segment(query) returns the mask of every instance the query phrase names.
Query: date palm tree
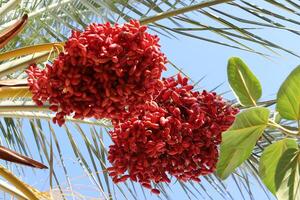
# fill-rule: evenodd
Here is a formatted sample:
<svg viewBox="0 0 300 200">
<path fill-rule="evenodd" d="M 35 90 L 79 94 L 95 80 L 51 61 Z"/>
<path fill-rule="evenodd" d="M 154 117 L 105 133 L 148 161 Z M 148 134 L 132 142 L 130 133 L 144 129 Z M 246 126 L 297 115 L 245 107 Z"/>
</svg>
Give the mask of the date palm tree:
<svg viewBox="0 0 300 200">
<path fill-rule="evenodd" d="M 47 106 L 37 107 L 32 101 L 25 81 L 26 75 L 24 71 L 30 64 L 36 62 L 41 63 L 52 60 L 63 47 L 63 42 L 67 40 L 71 30 L 82 30 L 89 24 L 93 22 L 100 22 L 123 23 L 131 19 L 137 19 L 143 24 L 148 25 L 150 29 L 161 37 L 168 37 L 172 39 L 189 37 L 199 41 L 199 45 L 203 42 L 208 42 L 212 45 L 219 45 L 244 51 L 264 57 L 268 59 L 274 55 L 289 54 L 296 57 L 300 57 L 299 52 L 292 51 L 287 47 L 260 35 L 261 28 L 267 32 L 276 31 L 287 32 L 292 35 L 299 36 L 300 32 L 299 26 L 300 4 L 298 0 L 210 0 L 204 1 L 196 0 L 63 0 L 1 0 L 0 5 L 0 126 L 1 131 L 0 144 L 29 157 L 33 157 L 48 166 L 49 170 L 31 170 L 7 162 L 3 163 L 15 175 L 28 182 L 37 185 L 38 190 L 30 186 L 27 187 L 34 195 L 38 194 L 40 198 L 51 199 L 93 199 L 90 195 L 103 199 L 148 199 L 154 197 L 138 185 L 130 181 L 117 185 L 113 184 L 106 170 L 109 165 L 107 158 L 107 149 L 110 142 L 108 131 L 112 127 L 110 121 L 105 119 L 99 120 L 89 119 L 79 120 L 67 117 L 67 122 L 61 129 L 50 122 L 54 114 L 49 111 Z M 184 183 L 179 181 L 170 186 L 163 184 L 157 186 L 162 190 L 161 199 L 171 199 L 174 190 L 180 190 L 189 199 L 233 199 L 233 192 L 214 174 L 203 177 L 203 181 L 197 184 L 190 182 Z M 265 146 L 281 136 L 274 130 L 265 133 L 270 136 L 263 142 L 257 145 L 250 159 L 230 177 L 232 185 L 239 191 L 244 199 L 254 199 L 250 182 L 256 182 L 264 193 L 262 199 L 273 198 L 258 178 L 258 158 Z M 0 188 L 8 199 L 12 196 L 22 199 L 29 199 L 27 194 L 19 190 L 17 182 L 13 182 L 14 188 L 0 180 Z M 263 106 L 272 106 L 273 102 L 263 102 Z M 181 70 L 170 61 L 169 65 L 176 69 Z M 49 191 L 45 196 L 37 190 Z M 32 181 L 43 177 L 43 181 Z M 6 178 L 4 174 L 0 171 L 0 175 Z"/>
</svg>

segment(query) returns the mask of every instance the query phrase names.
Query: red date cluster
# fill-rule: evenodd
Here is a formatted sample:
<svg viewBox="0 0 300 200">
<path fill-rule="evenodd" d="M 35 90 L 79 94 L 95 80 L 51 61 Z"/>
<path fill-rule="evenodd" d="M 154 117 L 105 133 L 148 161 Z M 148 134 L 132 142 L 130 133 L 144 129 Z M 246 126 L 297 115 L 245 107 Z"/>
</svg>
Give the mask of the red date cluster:
<svg viewBox="0 0 300 200">
<path fill-rule="evenodd" d="M 142 105 L 137 106 L 135 111 L 136 115 L 123 121 L 115 125 L 114 130 L 110 132 L 114 144 L 110 146 L 108 159 L 113 166 L 108 169 L 110 175 L 115 183 L 122 182 L 128 179 L 139 182 L 143 186 L 152 190 L 153 193 L 159 193 L 159 190 L 153 188 L 153 183 L 170 182 L 170 176 L 173 176 L 182 181 L 194 180 L 195 181 L 200 181 L 199 176 L 211 173 L 215 170 L 218 157 L 218 146 L 221 141 L 221 133 L 229 128 L 233 122 L 236 114 L 239 111 L 228 104 L 218 95 L 206 91 L 198 92 L 192 91 L 193 86 L 188 84 L 188 79 L 179 74 L 176 81 L 174 77 L 163 79 L 164 85 L 155 97 L 154 101 L 150 101 Z"/>
<path fill-rule="evenodd" d="M 48 101 L 52 111 L 56 112 L 56 117 L 52 120 L 60 125 L 64 124 L 64 117 L 69 114 L 75 118 L 87 118 L 91 117 L 96 118 L 122 119 L 124 112 L 128 114 L 128 110 L 133 105 L 151 100 L 153 94 L 162 84 L 160 79 L 162 71 L 165 70 L 166 56 L 160 51 L 159 38 L 146 32 L 147 26 L 141 26 L 138 21 L 133 20 L 121 26 L 117 24 L 113 26 L 109 23 L 103 24 L 90 24 L 84 32 L 73 31 L 71 36 L 65 44 L 65 51 L 58 56 L 52 64 L 47 64 L 44 70 L 38 69 L 35 64 L 29 67 L 27 71 L 28 75 L 28 82 L 35 102 L 40 105 Z"/>
<path fill-rule="evenodd" d="M 43 69 L 38 68 L 36 64 L 32 64 L 26 71 L 28 75 L 28 84 L 33 95 L 32 99 L 41 107 L 47 101 L 50 105 L 50 110 L 57 112 L 52 121 L 62 126 L 67 115 L 80 119 L 92 117 L 96 119 L 105 118 L 111 119 L 115 128 L 110 132 L 114 144 L 110 146 L 108 159 L 113 166 L 107 169 L 115 184 L 130 179 L 139 183 L 159 195 L 159 190 L 155 188 L 155 184 L 164 182 L 169 183 L 172 176 L 182 181 L 200 181 L 199 176 L 212 173 L 215 169 L 218 158 L 218 146 L 221 141 L 221 133 L 230 127 L 238 110 L 229 105 L 216 93 L 204 91 L 200 92 L 193 91 L 193 86 L 188 83 L 188 79 L 178 74 L 177 79 L 173 77 L 160 79 L 162 71 L 166 70 L 165 65 L 167 60 L 164 54 L 160 52 L 159 38 L 146 32 L 147 28 L 133 20 L 123 25 L 99 24 L 90 24 L 84 32 L 73 31 L 71 36 L 65 44 L 65 50 L 50 64 Z"/>
</svg>

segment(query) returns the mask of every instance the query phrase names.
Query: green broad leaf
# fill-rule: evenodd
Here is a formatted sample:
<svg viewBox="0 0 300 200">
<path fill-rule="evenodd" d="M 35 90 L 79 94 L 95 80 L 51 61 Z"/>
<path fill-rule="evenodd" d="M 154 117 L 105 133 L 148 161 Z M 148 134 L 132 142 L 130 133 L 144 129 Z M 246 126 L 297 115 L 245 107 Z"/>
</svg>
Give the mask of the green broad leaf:
<svg viewBox="0 0 300 200">
<path fill-rule="evenodd" d="M 222 139 L 220 156 L 219 160 L 217 164 L 217 174 L 221 179 L 225 179 L 239 166 L 250 156 L 253 149 L 257 141 L 261 136 L 268 123 L 269 116 L 270 112 L 267 108 L 261 107 L 256 107 L 245 110 L 237 115 L 235 121 L 231 127 L 227 131 L 222 134 Z"/>
<path fill-rule="evenodd" d="M 283 118 L 290 120 L 300 120 L 300 66 L 297 67 L 297 68 L 292 71 L 283 83 L 280 88 L 277 94 L 277 106 L 276 108 L 277 110 Z"/>
<path fill-rule="evenodd" d="M 282 140 L 281 140 L 274 143 L 270 145 L 264 150 L 260 159 L 259 168 L 259 175 L 263 182 L 270 191 L 275 195 L 276 195 L 275 177 L 276 169 L 277 166 L 282 155 L 289 149 L 297 149 L 298 147 L 297 143 L 295 139 L 287 138 Z"/>
<path fill-rule="evenodd" d="M 292 148 L 285 151 L 282 155 L 278 163 L 275 174 L 275 175 L 276 197 L 280 200 L 300 200 L 300 156 L 299 149 Z"/>
<path fill-rule="evenodd" d="M 241 104 L 245 106 L 252 106 L 256 104 L 257 100 L 261 97 L 262 93 L 262 89 L 261 85 L 259 81 L 251 71 L 249 68 L 240 58 L 237 57 L 233 57 L 229 59 L 227 69 L 227 74 L 229 83 L 233 91 Z"/>
</svg>

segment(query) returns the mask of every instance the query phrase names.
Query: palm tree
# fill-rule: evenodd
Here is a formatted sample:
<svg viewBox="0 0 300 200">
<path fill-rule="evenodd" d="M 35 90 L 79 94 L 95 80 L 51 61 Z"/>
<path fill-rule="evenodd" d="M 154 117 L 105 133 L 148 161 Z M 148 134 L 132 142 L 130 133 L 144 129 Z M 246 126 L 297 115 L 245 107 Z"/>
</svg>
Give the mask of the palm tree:
<svg viewBox="0 0 300 200">
<path fill-rule="evenodd" d="M 292 35 L 300 36 L 299 25 L 299 15 L 300 2 L 293 0 L 266 0 L 254 1 L 235 0 L 210 0 L 206 1 L 184 0 L 167 1 L 163 0 L 147 0 L 143 1 L 127 0 L 80 0 L 76 1 L 66 0 L 60 1 L 52 0 L 30 1 L 16 0 L 0 1 L 0 46 L 2 47 L 0 57 L 0 118 L 1 139 L 0 144 L 27 156 L 36 158 L 50 167 L 48 171 L 29 170 L 9 163 L 3 163 L 16 175 L 21 176 L 28 180 L 43 176 L 47 180 L 47 187 L 38 189 L 49 191 L 53 199 L 83 199 L 92 194 L 103 199 L 149 199 L 149 194 L 132 181 L 117 185 L 113 184 L 107 172 L 107 148 L 110 142 L 107 131 L 112 127 L 110 121 L 88 119 L 80 120 L 67 118 L 67 123 L 61 128 L 54 126 L 51 121 L 53 114 L 49 112 L 47 106 L 37 107 L 31 100 L 26 83 L 22 80 L 27 77 L 24 71 L 29 63 L 50 61 L 62 47 L 71 30 L 82 30 L 92 22 L 101 22 L 123 23 L 132 18 L 137 19 L 143 24 L 148 25 L 151 30 L 162 37 L 176 38 L 178 36 L 190 37 L 199 40 L 228 47 L 255 54 L 269 59 L 272 55 L 289 54 L 300 57 L 298 53 L 290 50 L 286 47 L 259 35 L 259 30 L 288 32 Z M 266 198 L 273 198 L 261 182 L 258 176 L 258 159 L 264 147 L 281 137 L 276 131 L 272 130 L 264 134 L 270 136 L 257 145 L 250 159 L 230 177 L 233 184 L 245 199 L 253 198 L 253 192 L 249 182 L 255 181 L 260 186 Z M 162 192 L 161 198 L 169 199 L 173 190 L 180 190 L 189 198 L 201 199 L 206 198 L 233 199 L 232 191 L 215 175 L 204 176 L 202 184 L 175 182 L 174 187 L 163 184 L 158 186 Z M 0 187 L 4 192 L 21 199 L 26 199 L 24 192 L 8 186 L 4 182 L 0 182 Z M 39 194 L 43 194 L 29 186 L 29 190 Z M 265 102 L 264 106 L 270 106 L 275 102 Z M 214 37 L 207 37 L 206 31 L 210 33 Z M 180 69 L 170 62 L 170 66 Z M 211 192 L 215 192 L 217 197 L 212 196 Z M 87 183 L 89 187 L 78 184 Z M 232 13 L 243 13 L 238 15 Z"/>
</svg>

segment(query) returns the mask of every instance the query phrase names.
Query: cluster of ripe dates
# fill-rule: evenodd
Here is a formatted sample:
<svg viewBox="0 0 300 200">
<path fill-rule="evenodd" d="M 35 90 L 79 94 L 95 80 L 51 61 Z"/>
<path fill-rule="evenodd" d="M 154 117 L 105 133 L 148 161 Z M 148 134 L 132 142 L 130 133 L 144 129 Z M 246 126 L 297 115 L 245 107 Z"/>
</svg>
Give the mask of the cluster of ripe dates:
<svg viewBox="0 0 300 200">
<path fill-rule="evenodd" d="M 179 75 L 167 78 L 161 78 L 162 73 L 166 68 L 167 59 L 164 54 L 160 51 L 159 38 L 146 32 L 147 27 L 140 25 L 138 21 L 133 20 L 122 25 L 100 24 L 91 24 L 83 32 L 73 31 L 71 36 L 65 44 L 65 49 L 51 64 L 47 64 L 44 69 L 40 69 L 36 64 L 32 64 L 27 71 L 30 90 L 33 95 L 32 99 L 40 106 L 47 102 L 56 114 L 52 121 L 62 126 L 65 121 L 65 116 L 71 116 L 78 119 L 89 118 L 101 119 L 106 118 L 111 120 L 114 128 L 110 133 L 112 137 L 113 144 L 110 146 L 108 158 L 112 166 L 107 169 L 115 184 L 130 179 L 139 183 L 159 195 L 159 190 L 154 186 L 158 183 L 164 182 L 169 183 L 171 175 L 182 181 L 194 180 L 200 181 L 199 176 L 211 173 L 215 170 L 218 157 L 218 146 L 221 141 L 221 133 L 230 127 L 238 110 L 231 106 L 214 92 L 200 91 L 193 91 L 193 86 L 188 83 L 188 79 Z"/>
</svg>

